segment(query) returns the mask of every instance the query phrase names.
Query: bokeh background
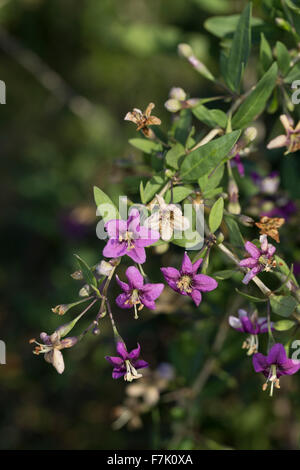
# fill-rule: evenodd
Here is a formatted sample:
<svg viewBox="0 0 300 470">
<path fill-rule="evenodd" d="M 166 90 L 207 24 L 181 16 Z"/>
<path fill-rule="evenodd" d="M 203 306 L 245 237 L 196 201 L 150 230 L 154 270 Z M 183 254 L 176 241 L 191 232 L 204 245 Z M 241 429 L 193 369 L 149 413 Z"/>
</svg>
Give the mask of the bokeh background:
<svg viewBox="0 0 300 470">
<path fill-rule="evenodd" d="M 61 376 L 40 357 L 33 356 L 28 340 L 42 331 L 52 332 L 58 325 L 60 319 L 51 312 L 51 307 L 76 299 L 78 284 L 69 276 L 77 267 L 73 254 L 78 253 L 92 265 L 101 259 L 102 244 L 95 236 L 96 218 L 92 190 L 93 185 L 99 186 L 115 200 L 119 194 L 135 195 L 136 180 L 151 174 L 140 162 L 140 153 L 128 144 L 128 138 L 135 137 L 134 126 L 122 119 L 133 106 L 144 109 L 151 100 L 156 104 L 155 115 L 161 117 L 165 131 L 171 119 L 163 105 L 172 86 L 182 86 L 191 96 L 205 97 L 216 91 L 176 54 L 178 42 L 189 42 L 199 57 L 215 72 L 218 68 L 219 39 L 204 30 L 203 22 L 212 15 L 239 13 L 246 2 L 225 0 L 60 0 L 0 0 L 0 77 L 7 85 L 7 104 L 0 107 L 1 197 L 0 337 L 7 344 L 7 365 L 0 365 L 0 448 L 5 449 L 104 449 L 203 448 L 270 449 L 299 448 L 300 418 L 299 379 L 286 379 L 283 390 L 272 401 L 260 391 L 261 383 L 240 349 L 241 337 L 230 331 L 218 356 L 222 364 L 219 373 L 210 376 L 197 402 L 197 431 L 192 440 L 184 431 L 184 409 L 170 400 L 143 416 L 143 430 L 112 429 L 116 408 L 123 402 L 125 383 L 111 380 L 111 369 L 102 356 L 113 352 L 113 342 L 108 321 L 103 326 L 99 337 L 89 336 L 75 348 L 65 353 L 66 372 Z M 156 368 L 162 361 L 173 364 L 176 377 L 174 389 L 187 385 L 209 357 L 216 327 L 233 305 L 233 288 L 228 281 L 202 304 L 201 316 L 185 306 L 174 308 L 174 298 L 154 316 L 146 313 L 138 324 L 122 312 L 115 313 L 123 335 L 133 347 L 137 338 L 143 344 L 144 356 Z M 289 192 L 287 169 L 281 167 L 275 152 L 273 167 L 282 171 L 282 185 Z M 161 279 L 154 256 L 148 267 L 154 278 Z M 286 248 L 288 254 L 299 256 L 299 248 Z M 300 183 L 293 182 L 294 199 Z M 216 269 L 222 269 L 221 261 L 216 261 Z"/>
</svg>

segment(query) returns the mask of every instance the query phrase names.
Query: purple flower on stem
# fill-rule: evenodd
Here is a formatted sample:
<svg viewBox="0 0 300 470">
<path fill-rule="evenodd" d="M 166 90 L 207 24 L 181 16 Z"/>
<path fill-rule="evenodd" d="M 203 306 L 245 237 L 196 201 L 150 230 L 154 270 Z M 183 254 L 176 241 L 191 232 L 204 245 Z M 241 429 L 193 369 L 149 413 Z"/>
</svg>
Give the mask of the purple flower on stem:
<svg viewBox="0 0 300 470">
<path fill-rule="evenodd" d="M 284 347 L 281 343 L 276 343 L 270 350 L 267 356 L 260 353 L 256 353 L 253 357 L 253 365 L 256 372 L 262 372 L 267 379 L 263 386 L 263 392 L 267 389 L 269 382 L 271 383 L 270 396 L 274 395 L 273 394 L 274 384 L 276 388 L 280 388 L 279 381 L 280 376 L 285 375 L 292 375 L 296 373 L 300 368 L 300 361 L 287 358 L 286 352 Z"/>
<path fill-rule="evenodd" d="M 136 267 L 132 266 L 126 270 L 126 276 L 129 282 L 128 284 L 120 280 L 118 276 L 116 276 L 116 280 L 124 292 L 117 297 L 116 300 L 117 305 L 121 308 L 130 308 L 134 307 L 135 313 L 135 319 L 137 319 L 138 315 L 137 311 L 142 309 L 145 306 L 153 311 L 156 307 L 154 301 L 159 297 L 165 285 L 161 283 L 155 284 L 148 283 L 144 285 L 144 278 Z"/>
<path fill-rule="evenodd" d="M 159 240 L 160 236 L 158 232 L 150 230 L 145 227 L 140 226 L 140 216 L 137 209 L 133 209 L 130 213 L 127 221 L 119 219 L 110 220 L 105 224 L 105 228 L 107 231 L 110 238 L 104 248 L 103 253 L 104 256 L 110 258 L 115 258 L 127 255 L 138 263 L 144 263 L 146 259 L 145 247 L 151 245 Z"/>
<path fill-rule="evenodd" d="M 117 379 L 124 376 L 124 380 L 131 382 L 133 379 L 137 379 L 143 376 L 137 372 L 137 370 L 148 367 L 148 363 L 143 360 L 139 359 L 140 351 L 140 346 L 138 343 L 137 348 L 128 353 L 124 342 L 119 340 L 116 346 L 116 350 L 120 357 L 116 356 L 107 356 L 104 358 L 114 366 L 112 375 L 113 379 Z"/>
<path fill-rule="evenodd" d="M 258 335 L 264 333 L 268 333 L 268 322 L 266 317 L 258 318 L 256 312 L 250 316 L 247 311 L 240 309 L 238 311 L 238 317 L 233 316 L 229 316 L 229 325 L 236 330 L 240 332 L 250 334 L 249 338 L 243 342 L 242 348 L 248 350 L 247 355 L 251 355 L 257 352 L 259 343 L 258 340 Z M 273 322 L 269 323 L 272 331 L 274 328 L 274 324 Z"/>
<path fill-rule="evenodd" d="M 249 257 L 239 262 L 240 266 L 250 268 L 250 271 L 247 273 L 242 282 L 245 284 L 248 284 L 252 278 L 262 271 L 270 271 L 272 267 L 276 267 L 276 262 L 272 260 L 272 258 L 276 250 L 276 249 L 273 245 L 268 243 L 267 235 L 261 235 L 260 237 L 261 249 L 257 248 L 254 244 L 248 241 L 245 244 L 245 250 L 249 253 Z"/>
<path fill-rule="evenodd" d="M 193 300 L 197 307 L 202 300 L 202 296 L 201 292 L 211 291 L 217 288 L 218 284 L 212 277 L 202 274 L 197 274 L 197 271 L 203 260 L 200 259 L 193 263 L 191 261 L 186 252 L 185 253 L 180 271 L 172 267 L 162 268 L 161 269 L 166 281 L 171 288 L 182 295 L 190 296 Z"/>
</svg>

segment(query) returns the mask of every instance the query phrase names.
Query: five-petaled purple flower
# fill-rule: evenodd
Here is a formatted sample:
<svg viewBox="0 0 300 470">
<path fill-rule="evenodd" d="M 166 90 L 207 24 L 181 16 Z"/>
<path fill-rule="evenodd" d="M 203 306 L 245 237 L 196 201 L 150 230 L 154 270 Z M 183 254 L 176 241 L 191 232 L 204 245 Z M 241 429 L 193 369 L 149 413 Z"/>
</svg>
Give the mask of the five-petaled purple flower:
<svg viewBox="0 0 300 470">
<path fill-rule="evenodd" d="M 197 307 L 203 298 L 201 292 L 211 291 L 217 288 L 218 284 L 212 277 L 202 274 L 197 274 L 197 271 L 203 261 L 201 258 L 193 264 L 185 251 L 185 253 L 180 271 L 172 267 L 162 268 L 161 269 L 166 281 L 171 288 L 180 294 L 192 297 Z"/>
<path fill-rule="evenodd" d="M 280 388 L 279 381 L 280 376 L 285 375 L 292 375 L 296 373 L 300 368 L 300 361 L 287 358 L 286 352 L 284 347 L 281 343 L 276 343 L 270 350 L 267 356 L 260 353 L 256 353 L 253 357 L 253 365 L 256 372 L 262 372 L 267 379 L 263 386 L 263 392 L 267 389 L 269 381 L 271 383 L 270 396 L 272 396 L 273 392 L 273 387 Z"/>
<path fill-rule="evenodd" d="M 124 376 L 124 380 L 131 382 L 133 379 L 137 379 L 143 376 L 137 372 L 137 370 L 148 367 L 148 363 L 144 360 L 138 359 L 140 354 L 140 346 L 138 343 L 137 348 L 128 353 L 124 342 L 119 340 L 116 346 L 116 350 L 120 357 L 116 356 L 105 356 L 105 359 L 109 362 L 114 366 L 112 377 L 113 379 L 117 379 Z"/>
<path fill-rule="evenodd" d="M 159 233 L 153 230 L 150 230 L 145 227 L 140 226 L 140 216 L 137 209 L 133 209 L 130 213 L 127 221 L 119 219 L 114 219 L 109 221 L 105 224 L 105 228 L 107 231 L 110 238 L 104 248 L 103 253 L 104 256 L 110 258 L 115 258 L 127 255 L 138 263 L 144 263 L 146 260 L 145 247 L 153 244 L 158 241 L 160 237 Z"/>
<path fill-rule="evenodd" d="M 153 311 L 156 307 L 154 301 L 159 297 L 165 285 L 161 283 L 154 284 L 148 283 L 144 285 L 144 278 L 136 267 L 132 266 L 126 270 L 126 275 L 129 282 L 128 284 L 120 280 L 116 274 L 116 280 L 124 292 L 117 297 L 116 300 L 117 305 L 121 308 L 130 308 L 134 307 L 136 320 L 138 317 L 137 310 L 141 310 L 145 306 Z"/>
<path fill-rule="evenodd" d="M 247 340 L 243 342 L 242 348 L 248 350 L 247 355 L 255 354 L 258 350 L 258 335 L 264 333 L 268 332 L 268 322 L 266 317 L 262 317 L 258 318 L 256 311 L 251 315 L 248 314 L 248 312 L 242 309 L 238 309 L 238 317 L 233 316 L 229 316 L 229 325 L 239 332 L 251 334 Z M 271 321 L 270 326 L 271 330 L 273 330 L 275 325 Z"/>
<path fill-rule="evenodd" d="M 260 237 L 261 249 L 257 248 L 254 244 L 248 241 L 245 244 L 245 250 L 249 253 L 249 257 L 239 262 L 240 266 L 250 268 L 250 271 L 247 273 L 242 282 L 245 284 L 248 284 L 252 278 L 256 276 L 259 272 L 266 271 L 270 271 L 272 267 L 276 267 L 276 263 L 272 259 L 276 249 L 273 245 L 268 243 L 267 235 L 261 235 Z"/>
</svg>

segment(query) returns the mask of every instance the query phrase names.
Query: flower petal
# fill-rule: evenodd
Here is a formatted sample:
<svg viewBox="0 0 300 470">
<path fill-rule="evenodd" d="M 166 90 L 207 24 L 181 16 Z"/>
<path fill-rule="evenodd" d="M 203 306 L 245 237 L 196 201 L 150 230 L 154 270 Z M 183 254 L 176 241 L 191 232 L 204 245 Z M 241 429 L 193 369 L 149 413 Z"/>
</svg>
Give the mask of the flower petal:
<svg viewBox="0 0 300 470">
<path fill-rule="evenodd" d="M 198 270 L 203 261 L 203 258 L 201 258 L 193 263 L 193 268 L 192 268 L 194 275 Z"/>
<path fill-rule="evenodd" d="M 120 280 L 118 275 L 116 275 L 116 280 L 117 282 L 124 292 L 128 293 L 132 290 L 131 289 L 128 284 Z"/>
<path fill-rule="evenodd" d="M 239 318 L 233 316 L 229 316 L 229 324 L 230 326 L 238 331 L 242 332 L 242 324 Z"/>
<path fill-rule="evenodd" d="M 270 350 L 267 357 L 267 361 L 269 365 L 275 364 L 280 366 L 285 364 L 287 361 L 287 357 L 286 352 L 284 346 L 280 343 L 276 343 Z"/>
<path fill-rule="evenodd" d="M 129 293 L 123 293 L 119 295 L 118 295 L 116 299 L 116 304 L 117 304 L 119 308 L 125 309 L 129 309 L 133 306 L 131 302 L 130 301 L 130 297 L 131 297 Z"/>
<path fill-rule="evenodd" d="M 199 275 L 194 275 L 193 280 L 195 287 L 201 291 L 206 292 L 211 291 L 217 288 L 218 287 L 218 283 L 216 280 L 209 276 L 202 274 L 197 274 Z"/>
<path fill-rule="evenodd" d="M 181 272 L 187 274 L 192 274 L 193 272 L 193 265 L 188 255 L 187 256 L 187 252 L 185 252 L 184 255 L 181 268 Z"/>
<path fill-rule="evenodd" d="M 249 257 L 240 261 L 239 265 L 243 267 L 253 268 L 258 264 L 258 260 L 254 258 L 250 257 Z"/>
<path fill-rule="evenodd" d="M 242 281 L 246 286 L 250 281 L 252 279 L 261 271 L 261 267 L 260 266 L 256 266 L 248 272 L 245 276 Z"/>
<path fill-rule="evenodd" d="M 55 368 L 59 374 L 62 374 L 65 368 L 63 356 L 60 350 L 54 348 L 52 352 L 52 364 Z"/>
<path fill-rule="evenodd" d="M 171 267 L 162 267 L 161 270 L 166 280 L 170 279 L 174 281 L 176 281 L 178 280 L 180 276 L 180 272 L 175 268 Z"/>
<path fill-rule="evenodd" d="M 116 347 L 116 349 L 119 355 L 125 360 L 128 358 L 128 353 L 126 347 L 126 346 L 123 341 L 118 341 Z"/>
<path fill-rule="evenodd" d="M 126 275 L 128 279 L 130 284 L 133 288 L 138 289 L 142 288 L 142 287 L 144 283 L 144 279 L 142 275 L 138 269 L 134 266 L 130 266 L 126 271 Z"/>
<path fill-rule="evenodd" d="M 138 247 L 145 247 L 151 245 L 155 243 L 160 239 L 160 235 L 158 231 L 148 229 L 148 228 L 143 226 L 139 226 L 135 233 L 136 235 L 135 246 Z"/>
<path fill-rule="evenodd" d="M 200 291 L 196 289 L 194 289 L 191 294 L 191 296 L 193 300 L 197 307 L 198 307 L 201 302 L 202 298 L 202 295 Z"/>
<path fill-rule="evenodd" d="M 287 361 L 279 367 L 278 373 L 279 371 L 281 374 L 282 375 L 292 375 L 296 373 L 300 368 L 300 362 L 299 360 L 287 359 Z"/>
<path fill-rule="evenodd" d="M 132 360 L 134 360 L 138 358 L 140 354 L 140 348 L 141 350 L 139 343 L 137 344 L 137 348 L 133 349 L 129 354 L 128 352 L 128 358 Z"/>
<path fill-rule="evenodd" d="M 117 368 L 113 369 L 112 376 L 113 379 L 117 379 L 125 375 L 126 371 L 126 368 L 124 367 L 120 368 Z"/>
<path fill-rule="evenodd" d="M 146 361 L 142 360 L 136 360 L 138 361 L 134 361 L 133 366 L 134 364 L 135 369 L 140 369 L 144 368 L 149 367 L 149 365 Z"/>
<path fill-rule="evenodd" d="M 257 353 L 253 355 L 253 362 L 254 370 L 257 372 L 263 372 L 263 373 L 267 372 L 269 367 L 268 364 L 266 356 L 260 353 Z"/>
<path fill-rule="evenodd" d="M 127 248 L 127 244 L 124 242 L 119 242 L 119 240 L 115 239 L 109 239 L 106 245 L 103 250 L 103 256 L 104 256 L 108 258 L 114 258 L 122 256 L 126 254 Z"/>
<path fill-rule="evenodd" d="M 151 300 L 156 300 L 161 294 L 164 288 L 164 284 L 161 283 L 153 284 L 148 283 L 143 286 L 140 291 L 142 296 L 146 296 L 147 299 Z"/>
<path fill-rule="evenodd" d="M 119 219 L 112 219 L 114 220 L 110 220 L 105 224 L 105 228 L 110 238 L 118 238 L 119 234 L 127 231 L 127 222 L 123 220 Z"/>
<path fill-rule="evenodd" d="M 267 235 L 261 235 L 260 238 L 261 249 L 263 253 L 266 253 L 268 249 L 268 244 Z"/>
<path fill-rule="evenodd" d="M 259 259 L 259 258 L 261 255 L 261 253 L 259 249 L 251 242 L 247 241 L 245 244 L 245 250 L 250 254 L 252 258 Z"/>
<path fill-rule="evenodd" d="M 105 356 L 105 359 L 112 364 L 112 365 L 117 367 L 122 365 L 124 362 L 125 361 L 121 358 L 117 356 Z"/>
<path fill-rule="evenodd" d="M 267 149 L 272 149 L 282 147 L 287 145 L 288 141 L 287 136 L 283 134 L 281 135 L 280 135 L 270 141 L 267 146 Z"/>
<path fill-rule="evenodd" d="M 126 254 L 134 261 L 140 264 L 143 264 L 146 260 L 146 253 L 144 248 L 142 248 L 135 246 L 135 247 L 129 250 L 127 250 Z"/>
</svg>

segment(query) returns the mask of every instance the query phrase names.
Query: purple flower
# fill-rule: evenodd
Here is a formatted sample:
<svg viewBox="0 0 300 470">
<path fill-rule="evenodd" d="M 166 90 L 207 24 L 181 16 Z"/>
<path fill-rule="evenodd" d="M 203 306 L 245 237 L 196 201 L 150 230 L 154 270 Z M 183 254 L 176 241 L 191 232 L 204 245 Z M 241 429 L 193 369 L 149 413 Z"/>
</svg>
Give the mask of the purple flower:
<svg viewBox="0 0 300 470">
<path fill-rule="evenodd" d="M 249 257 L 240 261 L 240 266 L 250 268 L 250 271 L 247 273 L 242 282 L 245 284 L 248 284 L 252 278 L 256 276 L 259 272 L 266 271 L 270 271 L 271 267 L 275 267 L 275 261 L 271 260 L 276 250 L 276 249 L 273 245 L 268 243 L 267 235 L 261 235 L 260 237 L 261 249 L 257 248 L 254 244 L 248 241 L 245 244 L 245 250 L 249 253 Z"/>
<path fill-rule="evenodd" d="M 112 375 L 113 379 L 117 379 L 124 376 L 124 380 L 131 382 L 133 379 L 137 379 L 143 376 L 137 372 L 137 370 L 148 367 L 148 363 L 138 358 L 140 354 L 140 346 L 138 343 L 137 348 L 128 353 L 125 345 L 123 341 L 118 341 L 116 347 L 117 352 L 120 357 L 116 356 L 107 356 L 104 358 L 114 366 Z"/>
<path fill-rule="evenodd" d="M 261 212 L 261 216 L 274 217 L 279 217 L 283 218 L 287 220 L 297 211 L 297 207 L 293 201 L 289 200 L 285 197 L 282 197 L 278 196 L 275 201 L 266 201 L 266 203 L 269 207 L 271 205 L 275 206 L 271 209 L 266 211 Z"/>
<path fill-rule="evenodd" d="M 161 283 L 155 284 L 148 283 L 144 285 L 144 278 L 136 267 L 132 266 L 126 270 L 126 275 L 129 282 L 128 284 L 120 280 L 118 276 L 116 276 L 116 280 L 124 292 L 117 297 L 116 302 L 120 308 L 130 308 L 134 307 L 136 320 L 138 317 L 137 310 L 141 310 L 145 306 L 153 311 L 156 307 L 154 301 L 159 297 L 165 285 Z"/>
<path fill-rule="evenodd" d="M 268 325 L 267 318 L 265 317 L 258 318 L 256 312 L 250 316 L 246 310 L 240 309 L 238 311 L 238 317 L 233 316 L 229 316 L 229 325 L 239 332 L 246 333 L 250 334 L 250 337 L 243 343 L 242 348 L 248 350 L 247 355 L 250 355 L 258 351 L 258 337 L 257 335 L 268 332 Z M 271 321 L 270 326 L 273 331 L 274 328 L 274 323 Z"/>
<path fill-rule="evenodd" d="M 264 392 L 267 389 L 269 381 L 271 384 L 270 397 L 273 393 L 273 387 L 280 388 L 279 381 L 280 376 L 285 375 L 292 375 L 296 373 L 300 368 L 300 361 L 296 360 L 288 359 L 286 353 L 285 349 L 282 344 L 276 343 L 270 350 L 267 357 L 260 353 L 256 353 L 253 357 L 253 365 L 256 372 L 262 372 L 267 379 L 263 387 Z"/>
<path fill-rule="evenodd" d="M 158 232 L 140 226 L 140 216 L 137 209 L 133 209 L 130 213 L 127 221 L 116 219 L 108 221 L 105 225 L 107 231 L 110 238 L 104 248 L 103 253 L 104 256 L 110 258 L 116 258 L 125 255 L 127 255 L 138 263 L 144 263 L 146 259 L 145 247 L 150 245 L 158 241 L 160 237 Z"/>
<path fill-rule="evenodd" d="M 218 284 L 214 279 L 209 276 L 202 274 L 197 274 L 197 271 L 203 261 L 201 258 L 193 264 L 185 251 L 185 253 L 180 271 L 172 267 L 160 268 L 168 284 L 172 289 L 181 294 L 192 297 L 197 307 L 199 305 L 202 299 L 201 292 L 211 291 L 217 288 Z"/>
</svg>

